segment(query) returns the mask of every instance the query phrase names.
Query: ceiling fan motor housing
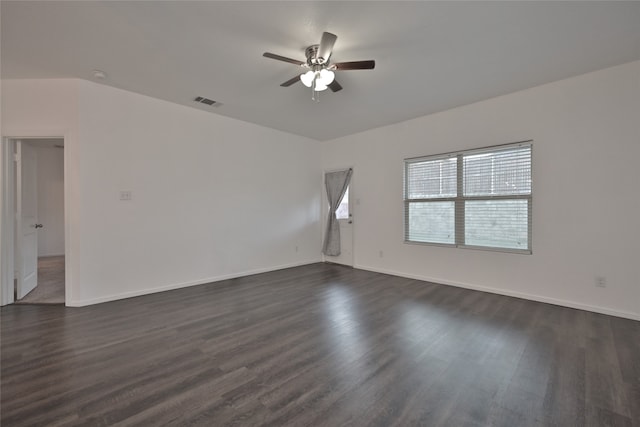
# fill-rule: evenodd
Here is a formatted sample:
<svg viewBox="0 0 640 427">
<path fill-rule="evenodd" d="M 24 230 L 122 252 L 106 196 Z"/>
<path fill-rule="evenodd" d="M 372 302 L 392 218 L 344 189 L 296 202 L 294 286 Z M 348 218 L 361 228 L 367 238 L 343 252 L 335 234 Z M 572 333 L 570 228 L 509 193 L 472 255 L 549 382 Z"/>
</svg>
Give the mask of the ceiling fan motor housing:
<svg viewBox="0 0 640 427">
<path fill-rule="evenodd" d="M 308 66 L 313 68 L 313 66 L 328 64 L 329 58 L 318 58 L 317 56 L 319 48 L 319 44 L 315 44 L 310 46 L 306 48 L 305 53 L 306 59 L 307 57 L 307 62 Z"/>
</svg>

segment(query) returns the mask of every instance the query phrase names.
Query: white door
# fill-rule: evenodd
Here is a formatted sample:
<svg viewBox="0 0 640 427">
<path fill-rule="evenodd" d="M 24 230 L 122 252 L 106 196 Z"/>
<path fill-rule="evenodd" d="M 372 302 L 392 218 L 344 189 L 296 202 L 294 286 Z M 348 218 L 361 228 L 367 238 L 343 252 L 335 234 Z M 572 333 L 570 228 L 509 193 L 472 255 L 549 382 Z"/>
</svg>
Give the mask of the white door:
<svg viewBox="0 0 640 427">
<path fill-rule="evenodd" d="M 17 299 L 21 299 L 37 286 L 37 255 L 38 251 L 37 238 L 37 229 L 43 226 L 37 223 L 37 161 L 35 149 L 25 142 L 17 141 L 16 146 L 17 161 L 16 176 L 17 185 L 16 190 L 16 249 L 17 273 Z"/>
<path fill-rule="evenodd" d="M 341 253 L 339 256 L 326 256 L 327 261 L 350 266 L 353 266 L 353 221 L 352 208 L 353 204 L 349 203 L 352 197 L 349 186 L 344 196 L 336 213 L 340 227 Z"/>
</svg>

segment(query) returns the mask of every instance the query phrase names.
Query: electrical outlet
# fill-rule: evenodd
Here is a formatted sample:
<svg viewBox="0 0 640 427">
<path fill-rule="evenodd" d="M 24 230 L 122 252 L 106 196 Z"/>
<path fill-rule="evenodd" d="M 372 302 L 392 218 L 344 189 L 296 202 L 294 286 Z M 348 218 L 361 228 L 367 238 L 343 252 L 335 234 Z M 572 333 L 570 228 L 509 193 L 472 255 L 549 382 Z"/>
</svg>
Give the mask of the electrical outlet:
<svg viewBox="0 0 640 427">
<path fill-rule="evenodd" d="M 379 257 L 382 258 L 384 257 L 384 253 L 381 249 L 379 252 Z"/>
<path fill-rule="evenodd" d="M 296 244 L 295 248 L 295 252 L 298 252 L 299 250 L 299 248 Z"/>
<path fill-rule="evenodd" d="M 121 190 L 119 194 L 119 200 L 124 201 L 131 201 L 132 199 L 132 191 L 128 190 Z"/>
<path fill-rule="evenodd" d="M 602 276 L 596 276 L 595 279 L 595 285 L 596 287 L 605 288 L 607 287 L 607 282 L 606 277 Z"/>
</svg>

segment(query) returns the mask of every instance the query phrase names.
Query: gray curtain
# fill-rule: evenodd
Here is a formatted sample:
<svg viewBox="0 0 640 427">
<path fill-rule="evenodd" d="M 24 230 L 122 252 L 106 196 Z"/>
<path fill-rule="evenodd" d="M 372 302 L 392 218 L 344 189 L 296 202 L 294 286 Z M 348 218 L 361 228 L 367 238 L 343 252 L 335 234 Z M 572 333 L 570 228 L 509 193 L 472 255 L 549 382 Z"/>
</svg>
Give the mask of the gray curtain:
<svg viewBox="0 0 640 427">
<path fill-rule="evenodd" d="M 336 217 L 336 212 L 349 184 L 352 173 L 352 169 L 334 172 L 325 174 L 325 185 L 327 193 L 329 205 L 329 212 L 326 232 L 323 247 L 323 254 L 331 256 L 337 256 L 341 254 L 340 241 L 340 232 L 339 223 Z"/>
</svg>

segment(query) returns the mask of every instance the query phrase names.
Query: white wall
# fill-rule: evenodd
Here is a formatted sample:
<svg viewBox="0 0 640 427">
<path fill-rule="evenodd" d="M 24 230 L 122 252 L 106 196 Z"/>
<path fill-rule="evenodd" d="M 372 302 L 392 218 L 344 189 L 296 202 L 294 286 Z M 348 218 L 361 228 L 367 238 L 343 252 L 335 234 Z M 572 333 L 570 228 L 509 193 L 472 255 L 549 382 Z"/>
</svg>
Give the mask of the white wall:
<svg viewBox="0 0 640 427">
<path fill-rule="evenodd" d="M 63 255 L 65 251 L 64 240 L 64 149 L 46 145 L 34 144 L 37 157 L 37 196 L 38 222 L 44 225 L 38 232 L 38 257 L 46 256 Z"/>
<path fill-rule="evenodd" d="M 82 305 L 312 262 L 320 261 L 319 186 L 320 148 L 315 141 L 136 94 L 81 80 L 4 80 L 3 85 L 3 135 L 19 135 L 20 129 L 39 129 L 55 125 L 69 130 L 65 135 L 66 187 L 69 203 L 66 207 L 68 233 L 78 240 L 72 266 L 66 265 L 73 274 L 71 298 L 67 295 L 67 305 Z M 60 117 L 62 100 L 75 97 L 76 102 Z M 120 190 L 132 191 L 133 201 L 119 201 Z"/>
<path fill-rule="evenodd" d="M 354 166 L 353 197 L 361 202 L 354 206 L 354 247 L 356 267 L 545 301 L 640 319 L 640 194 L 638 190 L 640 173 L 640 62 L 634 62 L 401 123 L 334 140 L 323 146 L 323 169 L 350 165 Z M 407 244 L 403 243 L 403 214 L 402 187 L 404 158 L 481 147 L 533 138 L 533 255 L 524 255 Z M 594 276 L 605 276 L 609 285 L 605 289 L 594 287 Z"/>
</svg>

